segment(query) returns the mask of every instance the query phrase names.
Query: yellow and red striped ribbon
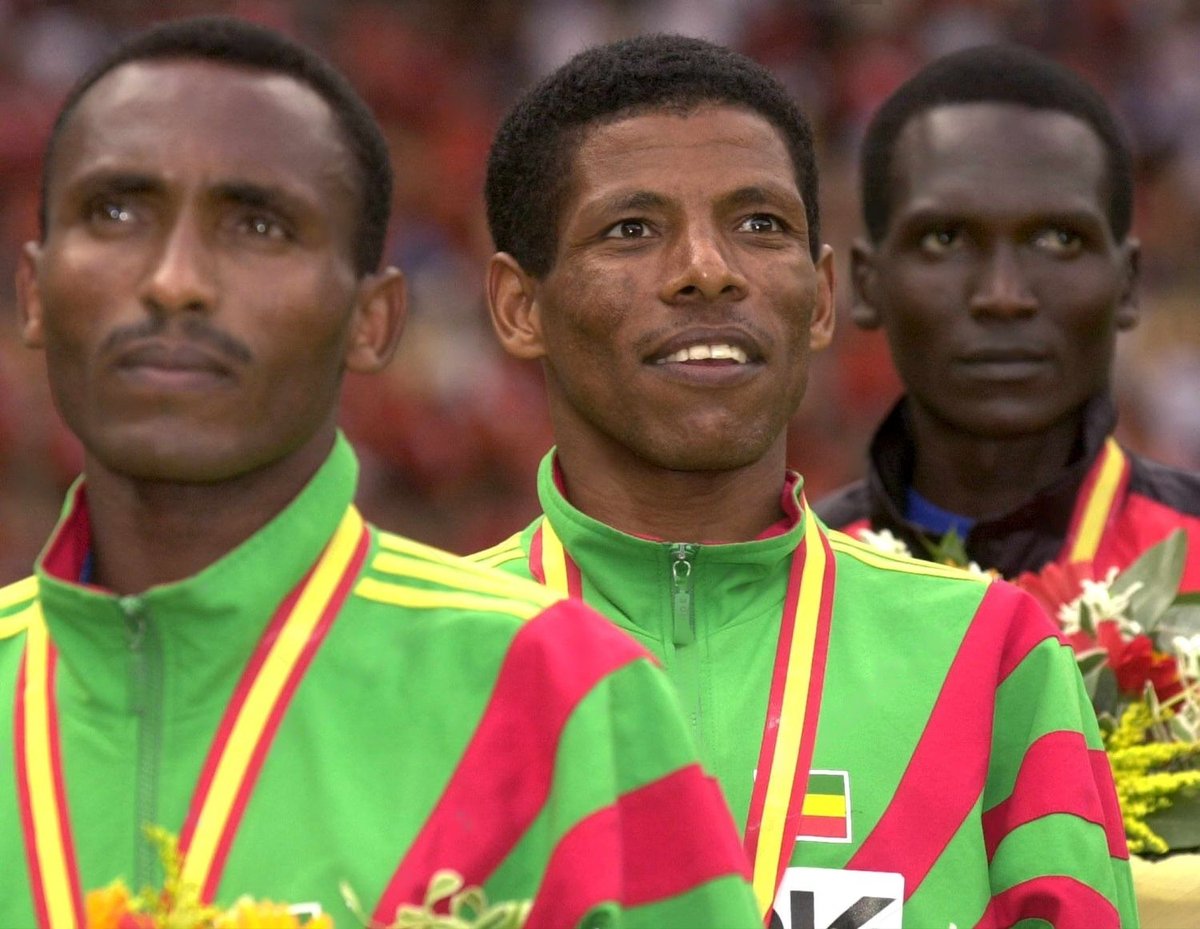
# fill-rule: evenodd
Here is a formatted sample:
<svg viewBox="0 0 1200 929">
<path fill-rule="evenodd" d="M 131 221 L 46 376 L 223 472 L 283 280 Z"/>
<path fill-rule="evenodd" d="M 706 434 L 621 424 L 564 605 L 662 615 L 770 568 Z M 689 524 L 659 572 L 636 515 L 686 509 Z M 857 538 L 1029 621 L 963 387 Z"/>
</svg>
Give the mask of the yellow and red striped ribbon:
<svg viewBox="0 0 1200 929">
<path fill-rule="evenodd" d="M 205 900 L 210 900 L 219 879 L 227 849 L 266 748 L 319 639 L 330 624 L 365 556 L 367 537 L 361 514 L 351 506 L 313 569 L 284 602 L 266 632 L 225 713 L 193 799 L 181 843 L 183 880 L 201 889 Z M 42 621 L 30 625 L 22 667 L 22 691 L 17 708 L 18 755 L 23 761 L 19 775 L 24 787 L 27 858 L 39 912 L 42 929 L 84 929 L 80 881 L 73 848 L 59 750 L 53 678 L 55 651 Z"/>
<path fill-rule="evenodd" d="M 752 863 L 752 883 L 761 914 L 769 913 L 797 837 L 815 741 L 833 601 L 835 562 L 823 532 L 802 498 L 805 522 L 804 540 L 794 555 L 785 600 L 768 710 L 759 757 L 759 771 L 767 776 L 757 779 L 746 830 L 746 847 Z M 579 570 L 562 544 L 548 519 L 543 518 L 539 531 L 540 538 L 530 551 L 531 570 L 544 584 L 560 592 L 568 594 L 569 578 Z"/>
<path fill-rule="evenodd" d="M 1107 524 L 1128 471 L 1128 458 L 1114 439 L 1109 436 L 1090 476 L 1089 486 L 1082 495 L 1073 518 L 1070 538 L 1066 548 L 1066 559 L 1067 563 L 1092 561 L 1096 556 Z"/>
</svg>

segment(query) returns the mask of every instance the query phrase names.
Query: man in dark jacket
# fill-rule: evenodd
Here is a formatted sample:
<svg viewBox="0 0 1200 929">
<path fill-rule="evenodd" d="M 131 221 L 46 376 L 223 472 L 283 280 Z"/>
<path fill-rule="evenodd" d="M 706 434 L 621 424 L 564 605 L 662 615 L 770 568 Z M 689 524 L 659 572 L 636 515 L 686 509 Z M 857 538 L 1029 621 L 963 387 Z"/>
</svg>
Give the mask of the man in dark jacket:
<svg viewBox="0 0 1200 929">
<path fill-rule="evenodd" d="M 829 524 L 856 534 L 862 529 L 889 530 L 919 557 L 934 557 L 951 531 L 964 541 L 967 558 L 1010 577 L 1056 562 L 1091 562 L 1096 575 L 1123 566 L 1178 527 L 1192 538 L 1184 575 L 1185 589 L 1200 589 L 1200 477 L 1140 458 L 1111 438 L 1115 420 L 1110 384 L 1116 334 L 1137 323 L 1138 242 L 1131 237 L 1132 175 L 1130 152 L 1101 96 L 1071 71 L 1025 49 L 1000 46 L 970 49 L 938 60 L 911 79 L 884 103 L 869 127 L 862 154 L 862 190 L 867 237 L 852 249 L 853 319 L 863 329 L 883 328 L 907 392 L 880 427 L 871 444 L 869 475 L 814 506 Z"/>
</svg>

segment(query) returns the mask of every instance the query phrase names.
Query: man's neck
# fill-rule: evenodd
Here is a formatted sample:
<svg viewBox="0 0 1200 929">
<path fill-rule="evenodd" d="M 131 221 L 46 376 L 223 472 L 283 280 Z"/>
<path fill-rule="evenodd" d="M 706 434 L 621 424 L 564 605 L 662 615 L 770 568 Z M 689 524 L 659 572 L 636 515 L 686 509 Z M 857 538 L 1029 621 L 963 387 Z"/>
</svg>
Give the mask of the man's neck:
<svg viewBox="0 0 1200 929">
<path fill-rule="evenodd" d="M 226 481 L 206 484 L 188 484 L 138 480 L 112 472 L 89 459 L 86 470 L 93 565 L 92 582 L 121 595 L 139 594 L 155 586 L 179 581 L 197 574 L 247 540 L 287 506 L 311 478 L 325 458 L 295 456 Z"/>
<path fill-rule="evenodd" d="M 718 471 L 685 471 L 665 469 L 628 455 L 577 454 L 559 447 L 557 461 L 566 496 L 576 508 L 605 525 L 631 535 L 672 542 L 723 543 L 747 541 L 757 537 L 782 518 L 781 497 L 786 471 L 782 448 L 749 465 L 737 469 Z"/>
<path fill-rule="evenodd" d="M 910 420 L 913 440 L 917 450 L 912 486 L 921 496 L 945 510 L 975 519 L 986 519 L 1011 511 L 1054 481 L 1068 465 L 1079 438 L 1081 425 L 1079 416 L 1068 417 L 1041 433 L 1005 438 L 991 438 L 965 434 L 913 407 Z"/>
</svg>

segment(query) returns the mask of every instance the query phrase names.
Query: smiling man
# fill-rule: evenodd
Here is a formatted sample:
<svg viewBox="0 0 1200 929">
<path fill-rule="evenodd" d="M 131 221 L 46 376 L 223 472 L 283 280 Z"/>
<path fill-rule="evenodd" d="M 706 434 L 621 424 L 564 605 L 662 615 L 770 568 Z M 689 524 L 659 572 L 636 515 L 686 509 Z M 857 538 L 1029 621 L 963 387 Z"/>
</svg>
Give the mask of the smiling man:
<svg viewBox="0 0 1200 929">
<path fill-rule="evenodd" d="M 1108 768 L 1072 656 L 1036 603 L 1015 588 L 947 568 L 887 556 L 821 526 L 803 498 L 801 477 L 785 467 L 786 427 L 804 393 L 810 354 L 828 345 L 833 327 L 833 255 L 820 239 L 816 172 L 809 126 L 777 80 L 747 58 L 699 40 L 651 35 L 585 51 L 527 93 L 502 123 L 490 155 L 486 193 L 496 252 L 488 271 L 489 302 L 495 330 L 508 352 L 543 366 L 556 440 L 537 477 L 543 516 L 516 536 L 475 557 L 589 602 L 657 654 L 678 690 L 705 764 L 717 774 L 743 832 L 759 906 L 771 927 L 1011 925 L 1027 918 L 1056 926 L 1136 926 L 1123 831 Z"/>
<path fill-rule="evenodd" d="M 534 927 L 753 927 L 756 917 L 735 830 L 717 788 L 700 767 L 667 681 L 637 646 L 579 603 L 369 526 L 353 506 L 357 461 L 335 424 L 339 385 L 345 371 L 376 372 L 390 357 L 404 318 L 403 279 L 395 269 L 379 270 L 392 182 L 387 149 L 370 113 L 343 78 L 310 52 L 270 32 L 226 18 L 170 23 L 129 41 L 87 75 L 63 107 L 46 153 L 42 237 L 23 252 L 18 281 L 25 341 L 45 351 L 54 400 L 85 449 L 85 470 L 31 578 L 0 592 L 0 925 L 68 929 L 94 924 L 119 895 L 86 896 L 118 879 L 135 889 L 164 880 L 144 829 L 157 825 L 179 835 L 183 879 L 202 903 L 230 907 L 241 895 L 286 902 L 349 927 L 358 921 L 338 890 L 343 881 L 365 903 L 373 925 L 391 925 L 401 904 L 421 904 L 435 874 L 448 868 Z M 264 915 L 238 924 L 281 924 Z"/>
<path fill-rule="evenodd" d="M 1131 237 L 1132 177 L 1130 154 L 1110 111 L 1096 91 L 1067 69 L 1019 47 L 985 47 L 956 53 L 930 65 L 884 102 L 867 132 L 862 155 L 862 196 L 868 237 L 853 249 L 854 322 L 866 329 L 883 328 L 906 393 L 871 441 L 869 477 L 815 505 L 829 523 L 849 531 L 889 529 L 922 558 L 945 533 L 955 530 L 971 559 L 1010 578 L 1053 562 L 1091 562 L 1096 575 L 1127 564 L 1178 527 L 1190 536 L 1184 589 L 1200 589 L 1200 478 L 1145 460 L 1112 440 L 1115 417 L 1110 391 L 1116 335 L 1137 324 L 1138 243 Z"/>
</svg>

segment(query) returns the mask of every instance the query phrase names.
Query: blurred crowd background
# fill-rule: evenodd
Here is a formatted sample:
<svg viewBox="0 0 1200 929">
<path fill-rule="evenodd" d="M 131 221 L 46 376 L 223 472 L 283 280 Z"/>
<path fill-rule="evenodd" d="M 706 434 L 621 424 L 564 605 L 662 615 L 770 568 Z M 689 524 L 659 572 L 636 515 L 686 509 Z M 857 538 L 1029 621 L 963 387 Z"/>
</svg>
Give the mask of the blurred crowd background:
<svg viewBox="0 0 1200 929">
<path fill-rule="evenodd" d="M 347 73 L 375 110 L 391 143 L 397 176 L 388 259 L 404 269 L 410 282 L 411 320 L 398 357 L 384 378 L 353 380 L 347 385 L 342 421 L 363 462 L 362 508 L 383 526 L 462 553 L 492 544 L 524 525 L 535 513 L 534 470 L 551 441 L 538 366 L 509 362 L 496 347 L 483 309 L 482 272 L 491 248 L 480 201 L 485 158 L 492 130 L 521 89 L 586 45 L 649 30 L 701 35 L 737 48 L 766 64 L 790 87 L 814 123 L 819 146 L 824 234 L 839 256 L 842 283 L 849 244 L 860 231 L 854 162 L 864 125 L 881 100 L 923 63 L 943 53 L 982 42 L 1018 41 L 1043 51 L 1084 73 L 1112 101 L 1132 141 L 1138 170 L 1135 233 L 1143 242 L 1143 324 L 1120 342 L 1117 385 L 1122 437 L 1138 450 L 1177 465 L 1200 468 L 1200 22 L 1200 1 L 1184 0 L 231 0 L 0 0 L 0 582 L 25 575 L 56 516 L 63 492 L 81 465 L 80 451 L 52 409 L 40 355 L 21 346 L 13 302 L 12 271 L 20 243 L 35 236 L 40 152 L 58 103 L 77 76 L 114 41 L 158 19 L 221 11 L 273 26 L 319 49 Z M 842 284 L 836 344 L 816 359 L 809 393 L 790 435 L 790 462 L 805 473 L 811 499 L 861 474 L 869 433 L 900 391 L 881 335 L 855 331 L 847 315 L 848 288 Z"/>
</svg>

